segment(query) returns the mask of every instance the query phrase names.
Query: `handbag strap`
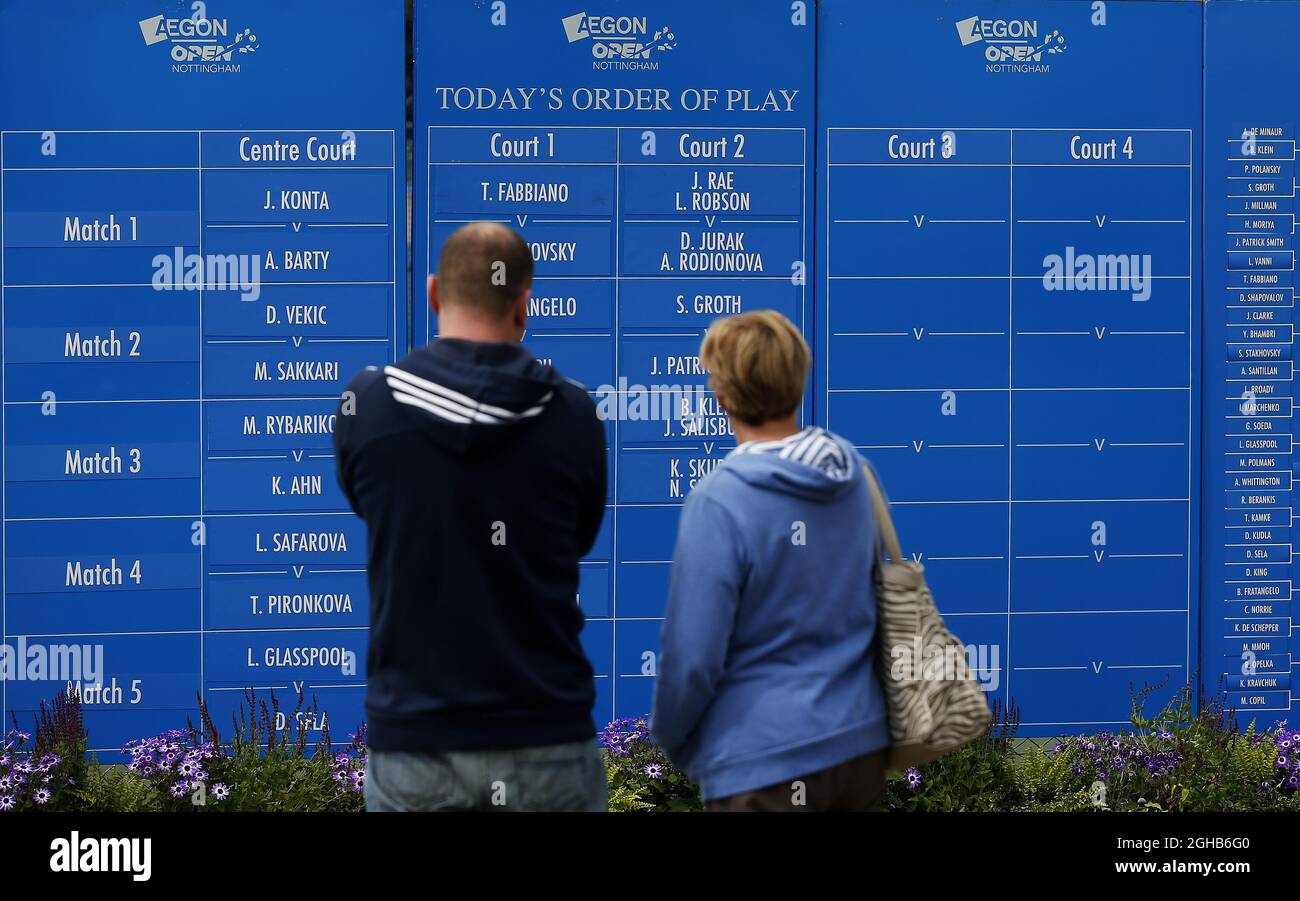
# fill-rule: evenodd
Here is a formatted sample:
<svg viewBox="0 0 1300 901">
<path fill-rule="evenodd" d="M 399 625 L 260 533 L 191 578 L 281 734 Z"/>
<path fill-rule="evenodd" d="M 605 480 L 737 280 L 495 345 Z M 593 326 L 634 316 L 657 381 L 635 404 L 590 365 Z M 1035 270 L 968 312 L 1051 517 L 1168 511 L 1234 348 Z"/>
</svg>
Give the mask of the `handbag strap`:
<svg viewBox="0 0 1300 901">
<path fill-rule="evenodd" d="M 879 557 L 881 544 L 893 563 L 899 563 L 905 560 L 890 511 L 889 505 L 870 466 L 864 464 L 863 471 L 870 491 L 872 506 L 879 534 L 877 553 Z"/>
</svg>

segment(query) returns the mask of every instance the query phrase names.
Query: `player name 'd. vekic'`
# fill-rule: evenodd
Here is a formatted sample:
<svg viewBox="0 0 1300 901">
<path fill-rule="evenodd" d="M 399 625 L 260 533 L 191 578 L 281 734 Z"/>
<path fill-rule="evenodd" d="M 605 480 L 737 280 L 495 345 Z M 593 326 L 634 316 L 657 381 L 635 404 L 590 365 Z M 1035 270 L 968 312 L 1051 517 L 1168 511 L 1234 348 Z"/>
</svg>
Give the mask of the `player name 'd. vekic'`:
<svg viewBox="0 0 1300 901">
<path fill-rule="evenodd" d="M 274 306 L 268 304 L 266 308 L 266 321 L 268 325 L 275 325 L 282 321 L 292 326 L 328 325 L 327 315 L 328 305 L 322 304 L 315 305 L 303 304 L 286 305 L 281 308 L 283 312 L 283 319 Z"/>
</svg>

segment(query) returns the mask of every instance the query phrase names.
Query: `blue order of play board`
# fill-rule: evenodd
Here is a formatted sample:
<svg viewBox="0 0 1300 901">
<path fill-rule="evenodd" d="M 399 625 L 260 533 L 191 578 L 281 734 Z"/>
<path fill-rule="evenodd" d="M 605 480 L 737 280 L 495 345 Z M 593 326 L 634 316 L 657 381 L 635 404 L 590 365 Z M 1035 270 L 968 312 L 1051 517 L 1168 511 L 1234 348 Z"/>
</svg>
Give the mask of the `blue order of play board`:
<svg viewBox="0 0 1300 901">
<path fill-rule="evenodd" d="M 400 0 L 357 4 L 334 0 L 215 0 L 205 5 L 163 0 L 44 2 L 13 0 L 0 5 L 0 195 L 3 235 L 3 619 L 6 642 L 103 646 L 102 688 L 83 685 L 90 744 L 106 760 L 124 741 L 185 725 L 201 692 L 223 728 L 246 686 L 273 690 L 288 710 L 299 687 L 329 712 L 332 736 L 345 739 L 361 720 L 367 615 L 364 532 L 335 485 L 330 432 L 338 395 L 355 370 L 391 359 L 406 347 L 404 9 Z M 234 289 L 220 271 L 194 279 L 188 290 L 162 290 L 193 255 L 245 255 L 262 263 L 260 294 Z M 48 682 L 6 681 L 3 706 L 28 723 L 35 706 L 59 687 Z M 179 255 L 183 266 L 169 276 L 154 258 Z M 324 719 L 302 722 L 314 736 Z"/>
<path fill-rule="evenodd" d="M 1200 304 L 1198 241 L 1201 9 L 1196 3 L 968 2 L 925 0 L 888 6 L 829 0 L 819 5 L 818 418 L 856 443 L 883 474 L 906 551 L 924 562 L 941 611 L 974 655 L 990 696 L 1016 702 L 1026 736 L 1103 727 L 1128 722 L 1130 686 L 1170 680 L 1155 702 L 1186 681 L 1196 666 L 1197 424 L 1194 395 Z M 1061 290 L 1043 279 L 1051 256 L 1064 266 L 1121 254 L 1150 262 L 1089 286 L 1097 290 Z"/>
<path fill-rule="evenodd" d="M 1297 63 L 1288 37 L 1300 30 L 1300 1 L 1096 2 L 1089 0 L 915 0 L 911 2 L 419 0 L 415 5 L 411 279 L 406 278 L 404 4 L 229 0 L 195 10 L 188 2 L 0 2 L 0 572 L 5 643 L 103 645 L 103 687 L 85 686 L 92 746 L 107 760 L 123 741 L 184 724 L 202 694 L 223 723 L 245 687 L 315 695 L 338 738 L 363 718 L 366 605 L 364 531 L 334 486 L 329 417 L 349 375 L 436 336 L 422 288 L 447 235 L 462 222 L 492 218 L 521 230 L 538 260 L 526 344 L 608 405 L 609 499 L 603 531 L 581 574 L 584 643 L 598 674 L 597 722 L 649 710 L 676 518 L 685 495 L 736 444 L 698 366 L 698 341 L 719 314 L 773 307 L 801 325 L 815 354 L 802 416 L 850 437 L 883 473 L 906 549 L 923 562 L 948 625 L 968 644 L 991 697 L 1016 703 L 1026 736 L 1089 730 L 1126 722 L 1131 688 L 1163 683 L 1154 703 L 1195 677 L 1249 717 L 1284 716 L 1290 708 L 1292 414 Z M 159 255 L 234 255 L 266 263 L 256 298 L 211 278 L 171 291 Z M 26 720 L 57 685 L 8 680 L 0 706 Z"/>
<path fill-rule="evenodd" d="M 725 3 L 607 0 L 598 4 L 422 2 L 415 9 L 415 212 L 413 282 L 418 287 L 436 266 L 440 243 L 465 221 L 493 218 L 518 229 L 533 246 L 537 264 L 526 346 L 601 398 L 626 397 L 631 411 L 639 393 L 665 388 L 705 388 L 697 354 L 703 331 L 720 314 L 758 308 L 778 309 L 811 332 L 810 279 L 815 18 L 783 0 Z M 690 415 L 651 419 L 615 416 L 607 421 L 609 501 L 602 531 L 582 570 L 578 601 L 587 617 L 582 639 L 597 675 L 596 721 L 648 712 L 679 507 L 692 486 L 736 445 L 712 396 L 656 395 L 688 407 Z M 413 322 L 417 342 L 437 334 L 417 290 Z"/>
</svg>

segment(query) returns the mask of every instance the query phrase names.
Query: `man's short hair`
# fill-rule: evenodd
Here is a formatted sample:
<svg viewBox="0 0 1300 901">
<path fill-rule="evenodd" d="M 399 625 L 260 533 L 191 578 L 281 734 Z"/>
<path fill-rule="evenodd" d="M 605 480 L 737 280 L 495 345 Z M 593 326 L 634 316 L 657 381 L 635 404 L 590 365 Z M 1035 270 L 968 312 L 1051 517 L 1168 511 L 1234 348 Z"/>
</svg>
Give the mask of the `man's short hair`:
<svg viewBox="0 0 1300 901">
<path fill-rule="evenodd" d="M 473 309 L 483 313 L 499 317 L 507 315 L 516 299 L 531 287 L 533 272 L 533 259 L 529 246 L 515 231 L 499 223 L 475 222 L 459 228 L 447 240 L 442 248 L 437 275 L 440 300 L 447 305 Z"/>
<path fill-rule="evenodd" d="M 791 415 L 797 410 L 802 400 L 811 357 L 808 345 L 792 322 L 780 313 L 770 310 L 761 310 L 721 319 L 710 326 L 701 346 L 701 364 L 710 371 L 710 387 L 725 398 L 727 412 L 741 422 L 752 426 Z"/>
</svg>

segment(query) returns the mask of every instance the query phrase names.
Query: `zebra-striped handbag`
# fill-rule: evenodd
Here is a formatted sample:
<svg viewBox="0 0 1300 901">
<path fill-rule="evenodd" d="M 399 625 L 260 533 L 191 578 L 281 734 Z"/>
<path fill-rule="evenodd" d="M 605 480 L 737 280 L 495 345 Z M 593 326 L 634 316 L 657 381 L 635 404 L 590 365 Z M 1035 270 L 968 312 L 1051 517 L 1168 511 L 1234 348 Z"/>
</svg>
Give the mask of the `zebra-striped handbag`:
<svg viewBox="0 0 1300 901">
<path fill-rule="evenodd" d="M 965 646 L 946 629 L 926 582 L 922 565 L 904 557 L 885 497 L 870 467 L 862 467 L 870 489 L 878 533 L 875 574 L 877 601 L 877 668 L 887 699 L 892 744 L 887 767 L 897 769 L 928 763 L 984 734 L 992 717 L 984 693 L 968 666 Z"/>
</svg>

